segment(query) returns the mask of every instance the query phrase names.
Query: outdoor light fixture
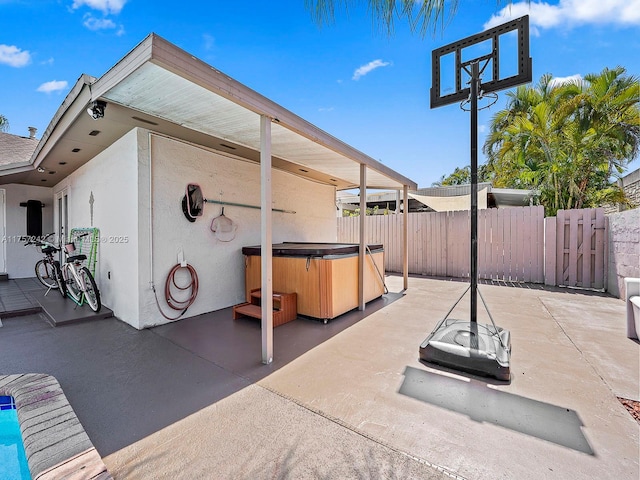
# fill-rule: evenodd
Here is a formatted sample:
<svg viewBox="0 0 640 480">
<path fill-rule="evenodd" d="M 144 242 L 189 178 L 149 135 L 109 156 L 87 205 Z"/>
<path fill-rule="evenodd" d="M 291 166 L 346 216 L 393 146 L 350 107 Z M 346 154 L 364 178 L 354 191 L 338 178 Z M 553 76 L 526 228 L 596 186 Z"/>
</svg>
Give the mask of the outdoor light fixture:
<svg viewBox="0 0 640 480">
<path fill-rule="evenodd" d="M 44 173 L 45 171 L 46 170 L 42 167 L 38 167 L 37 170 L 40 173 Z"/>
<path fill-rule="evenodd" d="M 106 102 L 99 100 L 95 100 L 97 101 L 92 102 L 88 109 L 87 108 L 87 113 L 95 120 L 99 119 L 104 117 L 104 112 L 107 106 Z"/>
</svg>

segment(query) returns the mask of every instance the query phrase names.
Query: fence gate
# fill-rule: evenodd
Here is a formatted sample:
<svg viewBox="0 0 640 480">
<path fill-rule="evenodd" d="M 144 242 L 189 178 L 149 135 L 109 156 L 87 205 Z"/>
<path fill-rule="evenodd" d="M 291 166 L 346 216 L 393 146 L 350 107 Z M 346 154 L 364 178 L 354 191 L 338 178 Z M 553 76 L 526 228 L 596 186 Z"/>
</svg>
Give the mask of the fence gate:
<svg viewBox="0 0 640 480">
<path fill-rule="evenodd" d="M 547 274 L 546 283 L 561 286 L 587 288 L 600 290 L 605 288 L 605 274 L 606 270 L 605 241 L 607 237 L 605 216 L 602 208 L 594 209 L 566 210 L 559 210 L 555 218 L 547 218 L 546 246 Z M 552 268 L 555 273 L 555 280 L 549 274 Z M 554 245 L 556 254 L 554 259 L 552 254 Z M 555 267 L 551 262 L 555 261 Z"/>
</svg>

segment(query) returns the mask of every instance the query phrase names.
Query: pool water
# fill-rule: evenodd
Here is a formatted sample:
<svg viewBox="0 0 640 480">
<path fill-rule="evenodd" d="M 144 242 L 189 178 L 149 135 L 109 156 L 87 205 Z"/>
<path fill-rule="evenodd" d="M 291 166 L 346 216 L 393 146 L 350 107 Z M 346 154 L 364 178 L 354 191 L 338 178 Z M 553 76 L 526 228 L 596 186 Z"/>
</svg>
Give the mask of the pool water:
<svg viewBox="0 0 640 480">
<path fill-rule="evenodd" d="M 4 396 L 0 396 L 0 479 L 5 480 L 31 480 L 31 476 L 29 470 L 24 449 L 16 411 L 14 402 L 12 397 Z"/>
</svg>

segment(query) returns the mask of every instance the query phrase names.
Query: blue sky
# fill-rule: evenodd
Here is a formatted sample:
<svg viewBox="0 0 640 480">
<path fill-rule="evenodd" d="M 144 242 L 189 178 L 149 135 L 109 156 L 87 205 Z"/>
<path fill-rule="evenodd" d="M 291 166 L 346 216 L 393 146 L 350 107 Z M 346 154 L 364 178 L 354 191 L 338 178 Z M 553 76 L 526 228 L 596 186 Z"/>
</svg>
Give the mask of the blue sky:
<svg viewBox="0 0 640 480">
<path fill-rule="evenodd" d="M 526 3 L 489 0 L 459 0 L 457 14 L 441 29 L 423 38 L 410 32 L 406 23 L 398 20 L 391 38 L 374 26 L 364 1 L 337 14 L 334 25 L 319 27 L 313 21 L 302 0 L 240 2 L 189 0 L 0 0 L 0 113 L 10 121 L 10 133 L 27 136 L 29 126 L 36 126 L 40 137 L 71 87 L 82 73 L 100 77 L 152 31 L 344 141 L 426 187 L 455 169 L 469 164 L 469 115 L 454 104 L 430 110 L 431 50 L 524 14 L 530 14 L 534 84 L 545 72 L 560 78 L 599 72 L 606 67 L 624 66 L 630 75 L 640 76 L 640 0 L 566 0 Z M 500 92 L 497 104 L 479 113 L 480 149 L 492 115 L 505 105 L 506 92 Z M 628 170 L 640 167 L 635 159 Z"/>
</svg>

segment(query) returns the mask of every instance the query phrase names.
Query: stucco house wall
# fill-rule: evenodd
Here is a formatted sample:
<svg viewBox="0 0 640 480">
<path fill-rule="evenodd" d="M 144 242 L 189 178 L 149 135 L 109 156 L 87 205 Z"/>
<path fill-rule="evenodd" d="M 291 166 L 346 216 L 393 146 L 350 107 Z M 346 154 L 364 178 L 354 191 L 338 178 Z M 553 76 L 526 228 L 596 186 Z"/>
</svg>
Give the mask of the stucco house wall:
<svg viewBox="0 0 640 480">
<path fill-rule="evenodd" d="M 222 213 L 222 205 L 206 204 L 203 216 L 192 223 L 185 218 L 180 206 L 187 183 L 198 183 L 209 199 L 260 206 L 260 165 L 140 129 L 134 129 L 54 187 L 48 199 L 66 188 L 68 196 L 68 228 L 98 227 L 100 231 L 96 279 L 104 305 L 112 309 L 115 316 L 139 329 L 169 322 L 159 311 L 152 285 L 157 292 L 157 301 L 167 316 L 176 317 L 180 312 L 167 307 L 164 291 L 168 273 L 178 262 L 179 252 L 198 274 L 199 290 L 195 301 L 183 318 L 225 308 L 244 301 L 244 260 L 241 247 L 260 243 L 261 222 L 259 209 L 225 206 L 223 213 L 237 225 L 236 237 L 230 242 L 218 241 L 210 228 L 212 220 Z M 335 218 L 335 188 L 274 169 L 272 180 L 273 208 L 293 210 L 295 214 L 273 212 L 273 242 L 292 241 L 335 242 L 337 237 Z M 182 270 L 176 278 L 181 285 L 189 279 Z M 93 218 L 90 200 L 93 196 Z"/>
<path fill-rule="evenodd" d="M 115 316 L 135 326 L 138 314 L 138 265 L 137 261 L 138 249 L 138 209 L 137 132 L 132 130 L 54 187 L 54 194 L 67 188 L 68 200 L 68 229 L 95 227 L 99 228 L 101 242 L 98 248 L 98 253 L 95 278 L 100 291 L 103 304 L 113 310 Z M 93 219 L 90 198 L 93 194 Z"/>
<path fill-rule="evenodd" d="M 43 257 L 39 250 L 34 246 L 26 247 L 20 238 L 26 235 L 27 231 L 26 216 L 26 208 L 19 205 L 29 200 L 40 200 L 44 205 L 42 212 L 42 229 L 43 235 L 53 232 L 53 209 L 52 188 L 17 184 L 9 184 L 0 186 L 5 192 L 6 232 L 3 239 L 6 256 L 6 272 L 10 278 L 26 278 L 35 276 L 35 263 Z"/>
<path fill-rule="evenodd" d="M 607 282 L 607 290 L 610 294 L 625 299 L 624 282 L 624 277 L 640 277 L 640 208 L 634 209 L 608 215 L 609 226 L 608 231 L 608 244 L 609 254 Z"/>
<path fill-rule="evenodd" d="M 625 176 L 619 181 L 619 185 L 621 185 L 632 204 L 634 208 L 640 207 L 640 168 Z"/>
<path fill-rule="evenodd" d="M 228 307 L 244 301 L 244 258 L 241 251 L 243 246 L 260 244 L 261 221 L 259 209 L 225 206 L 223 213 L 237 225 L 236 236 L 231 242 L 218 241 L 210 229 L 212 220 L 222 213 L 222 205 L 206 204 L 203 216 L 192 223 L 185 218 L 181 208 L 181 201 L 188 183 L 199 183 L 206 198 L 250 205 L 260 205 L 261 178 L 258 164 L 158 135 L 149 135 L 140 130 L 139 185 L 139 292 L 141 307 L 137 329 L 168 322 L 158 310 L 151 286 L 151 261 L 153 261 L 153 279 L 161 306 L 168 316 L 175 317 L 180 312 L 167 308 L 164 296 L 164 288 L 168 273 L 178 261 L 178 253 L 182 252 L 186 261 L 197 271 L 199 282 L 199 294 L 183 318 Z M 273 242 L 290 241 L 335 242 L 337 237 L 335 217 L 335 187 L 315 183 L 285 172 L 274 170 L 272 176 L 273 208 L 296 210 L 295 214 L 273 212 Z M 153 218 L 153 232 L 152 253 L 148 235 L 149 217 L 149 157 L 151 161 Z M 187 281 L 182 275 L 177 280 Z"/>
<path fill-rule="evenodd" d="M 629 173 L 625 176 L 617 180 L 617 184 L 624 192 L 631 205 L 611 204 L 607 204 L 603 206 L 606 214 L 624 211 L 626 210 L 640 207 L 640 169 L 637 169 Z"/>
</svg>

